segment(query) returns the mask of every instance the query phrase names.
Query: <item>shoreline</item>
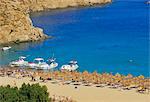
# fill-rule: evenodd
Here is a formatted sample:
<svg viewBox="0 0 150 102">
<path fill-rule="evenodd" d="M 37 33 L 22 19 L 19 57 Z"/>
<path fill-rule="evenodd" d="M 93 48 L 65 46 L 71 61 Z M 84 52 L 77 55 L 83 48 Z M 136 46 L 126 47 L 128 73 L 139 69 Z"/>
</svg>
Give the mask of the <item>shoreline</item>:
<svg viewBox="0 0 150 102">
<path fill-rule="evenodd" d="M 28 41 L 16 42 L 12 42 L 1 44 L 0 45 L 0 49 L 2 47 L 9 46 L 18 45 L 24 43 L 40 43 L 48 39 L 53 39 L 55 37 L 53 36 L 48 36 L 47 34 L 46 38 L 43 38 L 39 40 L 34 41 L 32 40 Z"/>
<path fill-rule="evenodd" d="M 1 22 L 0 29 L 1 29 L 0 34 L 0 45 L 7 45 L 11 44 L 20 43 L 26 42 L 43 40 L 48 38 L 48 35 L 44 33 L 43 29 L 33 26 L 33 24 L 29 14 L 33 12 L 44 11 L 48 9 L 50 10 L 55 9 L 59 9 L 71 7 L 78 7 L 83 6 L 83 7 L 87 6 L 100 5 L 107 4 L 112 2 L 112 0 L 107 0 L 99 1 L 95 0 L 85 1 L 79 1 L 75 0 L 71 1 L 61 1 L 57 0 L 58 1 L 45 0 L 41 1 L 43 2 L 31 0 L 22 0 L 24 1 L 17 0 L 13 1 L 9 0 L 2 0 L 0 3 L 1 8 L 0 11 L 6 11 L 4 12 L 0 12 L 1 13 L 0 20 L 1 18 Z M 8 19 L 9 18 L 11 19 Z M 20 26 L 21 25 L 23 26 Z"/>
<path fill-rule="evenodd" d="M 31 16 L 32 12 L 34 15 L 34 13 L 47 12 L 51 11 L 51 12 L 59 10 L 63 10 L 74 9 L 80 9 L 84 8 L 82 9 L 87 8 L 91 8 L 100 7 L 104 7 L 112 3 L 113 2 L 109 2 L 107 3 L 103 3 L 99 4 L 99 3 L 91 5 L 82 5 L 74 6 L 70 6 L 59 8 L 60 7 L 56 8 L 45 8 L 44 10 L 34 11 L 30 11 L 29 13 Z"/>
<path fill-rule="evenodd" d="M 122 77 L 119 74 L 114 76 L 111 76 L 111 74 L 104 73 L 102 74 L 97 74 L 96 72 L 90 73 L 86 72 L 86 71 L 82 73 L 78 72 L 62 72 L 58 71 L 50 72 L 37 71 L 18 69 L 4 69 L 5 75 L 0 74 L 0 85 L 6 86 L 8 84 L 13 87 L 15 86 L 19 87 L 24 83 L 29 83 L 31 84 L 38 83 L 41 85 L 46 85 L 50 94 L 51 98 L 53 95 L 70 97 L 78 102 L 146 102 L 150 99 L 150 95 L 149 90 L 145 93 L 138 92 L 136 91 L 141 89 L 137 88 L 134 88 L 135 87 L 132 83 L 132 86 L 126 83 L 125 81 L 124 86 L 125 87 L 121 87 L 118 82 L 116 83 L 115 81 L 111 84 L 107 78 L 108 77 L 109 79 L 113 77 L 116 79 L 114 80 L 121 80 L 118 78 Z M 137 83 L 138 82 L 147 84 L 144 82 L 147 80 L 149 82 L 150 80 L 143 77 L 144 76 L 136 77 L 132 77 L 132 75 L 127 75 L 129 76 L 125 76 L 125 79 L 132 80 L 131 82 L 134 82 L 134 79 L 137 79 Z M 104 76 L 100 79 L 106 78 L 103 82 L 92 84 L 92 82 L 90 82 L 91 79 L 88 80 L 88 76 L 90 79 L 90 77 L 97 78 L 93 80 L 97 80 L 99 79 L 97 75 Z M 74 79 L 68 79 L 64 76 L 69 76 Z M 80 81 L 81 75 L 83 79 L 84 78 L 85 81 Z M 148 83 L 147 82 L 148 87 L 146 88 L 150 88 Z M 121 97 L 118 99 L 114 97 L 119 97 L 117 96 Z M 3 72 L 2 69 L 0 72 Z M 133 88 L 129 88 L 132 87 L 134 87 Z M 143 84 L 138 84 L 141 85 Z"/>
<path fill-rule="evenodd" d="M 47 12 L 54 13 L 60 11 L 58 10 L 63 11 L 72 10 L 76 9 L 80 9 L 93 8 L 97 8 L 97 7 L 101 8 L 106 6 L 112 3 L 105 3 L 107 4 L 103 3 L 105 4 L 95 4 L 91 6 L 90 5 L 84 6 L 79 6 L 81 5 L 77 6 L 73 6 L 61 8 L 54 8 L 52 9 L 50 8 L 38 11 L 34 11 L 33 13 L 33 11 L 29 12 L 30 18 L 32 17 L 30 16 L 34 16 L 34 13 L 35 15 L 39 13 L 41 13 L 45 12 L 43 13 Z M 53 36 L 51 37 L 56 37 L 54 36 Z"/>
<path fill-rule="evenodd" d="M 114 76 L 117 74 L 119 74 L 123 76 L 132 75 L 132 77 L 135 77 L 142 76 L 146 79 L 150 79 L 150 75 L 146 76 L 142 74 L 136 75 L 130 74 L 132 73 L 124 74 L 117 72 L 118 73 L 109 72 L 103 71 L 105 72 L 99 72 L 95 70 L 96 71 L 91 71 L 85 70 L 81 71 L 78 69 L 74 71 L 77 71 L 75 72 L 82 73 L 86 71 L 89 73 L 94 73 L 95 72 L 99 74 L 108 73 L 108 74 L 112 74 Z M 23 70 L 30 70 L 31 72 L 31 69 L 34 73 L 34 71 L 37 72 L 41 71 L 45 72 L 49 72 L 62 71 L 58 68 L 54 70 L 47 70 L 37 69 L 27 68 L 23 68 Z M 11 67 L 8 65 L 0 65 L 0 70 L 3 69 L 8 69 L 12 68 L 12 69 L 16 68 L 17 69 L 21 69 L 22 71 L 22 68 L 16 67 Z"/>
</svg>

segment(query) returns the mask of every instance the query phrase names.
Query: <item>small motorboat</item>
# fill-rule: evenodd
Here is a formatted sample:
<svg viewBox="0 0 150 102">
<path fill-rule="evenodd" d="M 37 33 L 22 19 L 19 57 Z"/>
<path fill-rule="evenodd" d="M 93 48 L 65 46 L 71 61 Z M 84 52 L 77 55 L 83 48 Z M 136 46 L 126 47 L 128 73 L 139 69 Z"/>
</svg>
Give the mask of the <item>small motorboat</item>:
<svg viewBox="0 0 150 102">
<path fill-rule="evenodd" d="M 28 61 L 23 60 L 27 57 L 21 56 L 20 55 L 19 60 L 14 61 L 10 62 L 9 66 L 10 65 L 12 67 L 24 67 L 28 66 Z"/>
<path fill-rule="evenodd" d="M 57 67 L 58 65 L 59 64 L 55 61 L 56 59 L 57 58 L 52 58 L 48 60 L 50 62 L 49 66 L 50 68 L 48 69 L 52 69 Z"/>
<path fill-rule="evenodd" d="M 30 62 L 28 65 L 28 67 L 35 69 L 50 69 L 50 67 L 46 62 L 45 63 L 43 58 L 42 58 L 36 58 L 35 57 L 34 62 Z"/>
<path fill-rule="evenodd" d="M 77 61 L 70 61 L 67 65 L 63 65 L 61 68 L 61 70 L 73 71 L 77 70 L 79 66 L 77 65 Z"/>
<path fill-rule="evenodd" d="M 6 46 L 2 48 L 2 51 L 5 51 L 11 49 L 11 47 L 10 46 Z"/>
</svg>

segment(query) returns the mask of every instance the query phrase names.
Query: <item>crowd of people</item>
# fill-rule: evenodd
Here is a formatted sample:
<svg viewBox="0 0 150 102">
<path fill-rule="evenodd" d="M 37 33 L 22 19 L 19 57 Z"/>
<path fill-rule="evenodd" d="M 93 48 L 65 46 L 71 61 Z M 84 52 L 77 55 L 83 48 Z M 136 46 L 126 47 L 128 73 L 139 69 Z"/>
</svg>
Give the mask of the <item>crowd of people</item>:
<svg viewBox="0 0 150 102">
<path fill-rule="evenodd" d="M 146 78 L 142 75 L 138 76 L 134 76 L 130 74 L 126 75 L 122 75 L 118 73 L 117 73 L 114 75 L 110 73 L 101 73 L 101 74 L 96 72 L 90 73 L 88 71 L 80 72 L 75 71 L 71 72 L 67 71 L 57 71 L 45 72 L 41 70 L 40 71 L 36 70 L 32 70 L 13 68 L 0 68 L 0 76 L 9 76 L 17 78 L 27 77 L 31 77 L 32 81 L 42 80 L 40 81 L 45 82 L 46 82 L 50 80 L 54 83 L 58 83 L 64 85 L 69 85 L 67 84 L 75 85 L 75 88 L 80 85 L 88 86 L 103 87 L 107 87 L 116 89 L 120 88 L 122 90 L 127 90 L 136 89 L 137 92 L 145 94 L 145 93 L 149 93 L 150 89 L 150 78 Z"/>
</svg>

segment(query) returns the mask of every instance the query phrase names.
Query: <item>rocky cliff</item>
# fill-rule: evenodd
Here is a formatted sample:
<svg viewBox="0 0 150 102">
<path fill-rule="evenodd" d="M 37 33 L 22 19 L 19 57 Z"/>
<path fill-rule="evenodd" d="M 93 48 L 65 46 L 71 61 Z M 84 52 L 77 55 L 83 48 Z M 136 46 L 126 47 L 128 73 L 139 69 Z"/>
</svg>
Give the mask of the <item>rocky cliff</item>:
<svg viewBox="0 0 150 102">
<path fill-rule="evenodd" d="M 97 4 L 103 4 L 111 2 L 111 0 L 0 0 L 0 44 L 15 43 L 30 41 L 34 41 L 41 40 L 48 38 L 48 36 L 44 34 L 42 29 L 40 28 L 34 27 L 32 24 L 32 22 L 29 15 L 29 12 L 40 11 L 45 9 L 49 9 L 62 8 L 76 6 L 83 6 Z"/>
</svg>

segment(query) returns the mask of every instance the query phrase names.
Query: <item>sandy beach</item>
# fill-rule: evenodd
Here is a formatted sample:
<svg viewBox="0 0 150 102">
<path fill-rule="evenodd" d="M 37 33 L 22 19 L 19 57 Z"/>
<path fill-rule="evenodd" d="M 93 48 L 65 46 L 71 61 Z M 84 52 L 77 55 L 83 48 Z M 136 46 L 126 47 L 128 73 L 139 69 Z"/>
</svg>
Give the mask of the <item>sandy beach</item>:
<svg viewBox="0 0 150 102">
<path fill-rule="evenodd" d="M 39 81 L 34 81 L 36 82 L 31 81 L 31 78 L 26 77 L 24 78 L 18 79 L 6 76 L 4 77 L 0 77 L 0 85 L 4 85 L 2 86 L 8 85 L 8 84 L 12 86 L 16 86 L 20 87 L 22 84 L 23 83 L 29 83 L 31 84 L 36 83 L 40 83 L 40 85 L 46 85 L 50 94 L 50 96 L 54 95 L 67 96 L 72 98 L 78 102 L 149 102 L 150 98 L 150 94 L 141 94 L 134 91 L 136 90 L 128 90 L 128 91 L 116 89 L 112 89 L 105 87 L 103 88 L 91 86 L 81 86 L 83 85 L 77 86 L 76 90 L 74 85 L 67 85 L 57 84 L 53 84 L 52 81 L 43 82 Z"/>
</svg>

